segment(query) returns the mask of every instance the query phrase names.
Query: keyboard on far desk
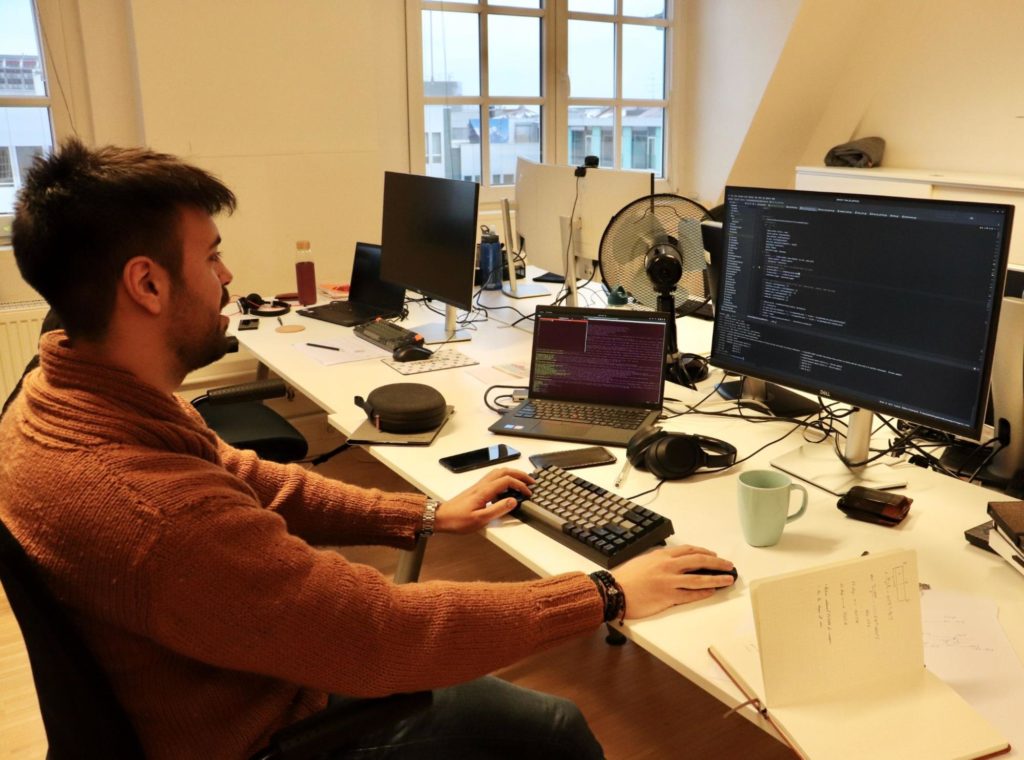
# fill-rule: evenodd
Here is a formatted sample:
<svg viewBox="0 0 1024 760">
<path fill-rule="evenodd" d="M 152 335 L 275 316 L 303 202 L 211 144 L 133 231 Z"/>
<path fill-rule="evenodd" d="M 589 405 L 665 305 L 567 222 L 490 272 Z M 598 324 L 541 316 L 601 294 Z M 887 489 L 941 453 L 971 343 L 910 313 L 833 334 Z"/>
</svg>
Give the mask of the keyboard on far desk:
<svg viewBox="0 0 1024 760">
<path fill-rule="evenodd" d="M 674 531 L 671 520 L 558 467 L 547 467 L 533 472 L 536 483 L 531 486 L 531 495 L 528 499 L 518 492 L 509 491 L 497 498 L 514 497 L 520 502 L 513 515 L 601 566 L 611 568 L 664 542 Z"/>
<path fill-rule="evenodd" d="M 397 348 L 411 344 L 420 345 L 424 343 L 423 337 L 417 333 L 382 319 L 376 320 L 355 326 L 353 330 L 355 335 L 382 348 L 391 351 Z"/>
</svg>

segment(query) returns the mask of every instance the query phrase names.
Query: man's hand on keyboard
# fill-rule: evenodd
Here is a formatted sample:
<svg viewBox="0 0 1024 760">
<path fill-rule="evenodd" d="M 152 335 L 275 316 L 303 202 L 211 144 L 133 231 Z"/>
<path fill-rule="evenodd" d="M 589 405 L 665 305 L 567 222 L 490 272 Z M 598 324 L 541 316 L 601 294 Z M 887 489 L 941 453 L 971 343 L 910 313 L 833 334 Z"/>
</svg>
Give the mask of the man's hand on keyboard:
<svg viewBox="0 0 1024 760">
<path fill-rule="evenodd" d="M 687 545 L 667 547 L 648 552 L 625 563 L 614 569 L 613 574 L 623 591 L 626 602 L 625 619 L 644 618 L 662 611 L 672 606 L 696 601 L 710 597 L 715 589 L 731 585 L 735 581 L 731 575 L 706 575 L 692 574 L 693 569 L 706 568 L 730 570 L 734 565 L 708 549 Z"/>
<path fill-rule="evenodd" d="M 436 515 L 435 529 L 439 532 L 466 534 L 480 530 L 491 521 L 508 513 L 516 506 L 516 500 L 512 498 L 499 499 L 496 503 L 488 504 L 504 491 L 515 490 L 529 497 L 529 485 L 535 481 L 529 474 L 512 468 L 499 468 L 487 474 L 473 486 L 438 507 Z"/>
</svg>

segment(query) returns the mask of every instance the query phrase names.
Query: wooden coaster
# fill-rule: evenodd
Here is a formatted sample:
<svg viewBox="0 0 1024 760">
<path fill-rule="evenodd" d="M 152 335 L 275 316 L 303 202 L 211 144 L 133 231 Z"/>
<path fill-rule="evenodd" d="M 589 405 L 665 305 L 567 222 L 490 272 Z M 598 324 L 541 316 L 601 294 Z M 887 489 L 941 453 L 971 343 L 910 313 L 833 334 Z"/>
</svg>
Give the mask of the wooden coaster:
<svg viewBox="0 0 1024 760">
<path fill-rule="evenodd" d="M 285 325 L 281 325 L 275 328 L 275 331 L 281 333 L 296 333 L 305 330 L 305 326 L 296 324 L 287 324 Z"/>
</svg>

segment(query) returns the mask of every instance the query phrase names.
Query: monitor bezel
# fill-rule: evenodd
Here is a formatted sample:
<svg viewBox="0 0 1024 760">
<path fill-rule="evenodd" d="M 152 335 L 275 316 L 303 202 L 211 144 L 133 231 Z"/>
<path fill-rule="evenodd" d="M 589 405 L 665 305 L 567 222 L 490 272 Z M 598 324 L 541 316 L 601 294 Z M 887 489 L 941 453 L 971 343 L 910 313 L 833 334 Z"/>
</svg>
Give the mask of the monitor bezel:
<svg viewBox="0 0 1024 760">
<path fill-rule="evenodd" d="M 1012 205 L 998 203 L 851 193 L 736 186 L 727 186 L 725 190 L 725 220 L 723 226 L 722 272 L 714 298 L 716 303 L 720 303 L 726 279 L 724 273 L 729 263 L 730 222 L 732 213 L 731 197 L 738 193 L 761 193 L 784 194 L 793 198 L 846 199 L 923 206 L 975 209 L 1004 214 L 1005 220 L 999 256 L 997 279 L 993 293 L 982 374 L 977 396 L 973 400 L 973 421 L 969 424 L 963 424 L 885 403 L 847 388 L 832 386 L 824 387 L 808 382 L 803 378 L 723 357 L 715 351 L 721 322 L 715 319 L 709 363 L 726 371 L 778 384 L 823 398 L 968 438 L 977 439 L 983 429 L 989 393 L 997 333 L 1008 264 L 1014 209 Z"/>
<path fill-rule="evenodd" d="M 474 294 L 474 285 L 476 261 L 476 238 L 479 221 L 479 183 L 467 180 L 460 180 L 399 172 L 385 171 L 383 204 L 387 203 L 387 188 L 388 178 L 393 176 L 403 178 L 398 181 L 407 181 L 410 177 L 412 182 L 425 184 L 436 183 L 457 183 L 467 186 L 472 186 L 474 195 L 473 206 L 474 210 L 472 225 L 467 227 L 467 248 L 469 265 L 465 273 L 465 288 L 458 297 L 410 282 L 400 271 L 391 272 L 389 268 L 396 265 L 396 256 L 389 256 L 385 239 L 388 235 L 386 208 L 382 214 L 383 218 L 381 240 L 382 257 L 381 262 L 381 278 L 428 298 L 465 311 L 471 311 Z"/>
</svg>

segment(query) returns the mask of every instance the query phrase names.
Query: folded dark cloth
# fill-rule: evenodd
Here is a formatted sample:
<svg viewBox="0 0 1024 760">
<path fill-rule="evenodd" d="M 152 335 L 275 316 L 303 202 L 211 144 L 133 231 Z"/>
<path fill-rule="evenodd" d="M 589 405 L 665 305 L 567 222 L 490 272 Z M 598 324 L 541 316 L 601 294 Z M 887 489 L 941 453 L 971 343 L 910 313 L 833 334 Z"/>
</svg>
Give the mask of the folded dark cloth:
<svg viewBox="0 0 1024 760">
<path fill-rule="evenodd" d="M 864 168 L 880 166 L 885 147 L 885 140 L 880 137 L 866 137 L 835 146 L 829 150 L 824 159 L 825 165 Z"/>
</svg>

